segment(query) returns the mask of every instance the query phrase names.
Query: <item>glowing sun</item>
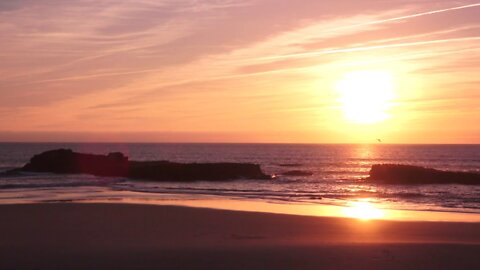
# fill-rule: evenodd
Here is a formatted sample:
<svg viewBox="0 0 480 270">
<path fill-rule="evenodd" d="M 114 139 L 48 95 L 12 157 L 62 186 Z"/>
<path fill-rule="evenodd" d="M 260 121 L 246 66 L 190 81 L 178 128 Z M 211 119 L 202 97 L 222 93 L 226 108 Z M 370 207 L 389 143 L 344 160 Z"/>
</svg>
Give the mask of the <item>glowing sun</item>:
<svg viewBox="0 0 480 270">
<path fill-rule="evenodd" d="M 345 74 L 339 81 L 336 86 L 340 96 L 339 100 L 344 114 L 349 121 L 360 124 L 372 124 L 384 121 L 390 117 L 388 111 L 392 106 L 392 102 L 395 96 L 393 79 L 391 73 L 384 71 L 356 71 Z"/>
</svg>

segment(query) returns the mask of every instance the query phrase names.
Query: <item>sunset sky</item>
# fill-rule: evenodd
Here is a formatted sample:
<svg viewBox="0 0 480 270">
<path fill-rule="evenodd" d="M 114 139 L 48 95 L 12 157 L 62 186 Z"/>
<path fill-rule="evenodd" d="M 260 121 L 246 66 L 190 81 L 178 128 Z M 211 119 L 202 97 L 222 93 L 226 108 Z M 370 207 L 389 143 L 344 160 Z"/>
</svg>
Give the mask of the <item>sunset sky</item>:
<svg viewBox="0 0 480 270">
<path fill-rule="evenodd" d="M 480 143 L 480 1 L 384 0 L 324 0 L 93 0 L 11 0 L 0 2 L 0 141 L 122 141 L 341 143 L 372 143 L 379 139 L 386 143 Z"/>
</svg>

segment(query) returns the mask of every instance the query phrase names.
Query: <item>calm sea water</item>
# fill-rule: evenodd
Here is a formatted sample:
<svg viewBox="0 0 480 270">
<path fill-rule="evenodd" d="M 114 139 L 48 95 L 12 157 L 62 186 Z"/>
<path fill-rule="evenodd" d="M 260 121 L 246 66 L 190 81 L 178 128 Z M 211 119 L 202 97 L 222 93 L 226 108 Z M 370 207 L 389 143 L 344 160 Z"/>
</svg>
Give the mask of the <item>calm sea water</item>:
<svg viewBox="0 0 480 270">
<path fill-rule="evenodd" d="M 255 180 L 247 179 L 221 183 L 200 182 L 188 183 L 133 181 L 127 179 L 99 177 L 84 175 L 60 175 L 40 173 L 24 173 L 12 176 L 0 176 L 0 203 L 99 200 L 118 200 L 128 198 L 142 198 L 146 200 L 159 200 L 176 196 L 192 199 L 208 196 L 224 198 L 251 200 L 260 200 L 278 203 L 335 204 L 342 205 L 355 200 L 369 199 L 390 208 L 400 209 L 430 210 L 480 213 L 480 186 L 450 185 L 377 185 L 366 183 L 361 179 L 367 176 L 371 165 L 378 163 L 391 163 L 410 164 L 448 170 L 480 172 L 480 145 L 304 145 L 250 144 L 69 144 L 30 143 L 2 143 L 0 147 L 0 171 L 22 166 L 35 154 L 48 150 L 60 148 L 69 148 L 79 152 L 104 154 L 115 151 L 121 151 L 134 160 L 167 160 L 181 162 L 245 162 L 258 163 L 266 173 L 278 176 L 272 180 Z M 282 176 L 284 172 L 296 170 L 314 173 L 310 176 Z"/>
</svg>

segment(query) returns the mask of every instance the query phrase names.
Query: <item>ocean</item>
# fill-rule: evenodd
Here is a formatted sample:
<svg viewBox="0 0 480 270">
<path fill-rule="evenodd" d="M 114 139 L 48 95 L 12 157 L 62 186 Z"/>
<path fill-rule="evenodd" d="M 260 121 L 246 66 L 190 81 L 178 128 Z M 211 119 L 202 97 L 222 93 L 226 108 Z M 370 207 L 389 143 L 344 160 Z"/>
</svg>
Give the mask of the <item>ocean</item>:
<svg viewBox="0 0 480 270">
<path fill-rule="evenodd" d="M 48 150 L 63 148 L 68 148 L 78 152 L 104 154 L 111 152 L 123 152 L 132 160 L 166 160 L 180 162 L 244 162 L 260 164 L 264 172 L 276 176 L 273 180 L 260 180 L 246 179 L 223 182 L 210 182 L 202 181 L 187 183 L 140 181 L 120 178 L 98 177 L 87 175 L 60 175 L 44 173 L 19 173 L 14 175 L 0 176 L 0 203 L 57 202 L 85 202 L 98 200 L 109 201 L 118 201 L 132 199 L 149 201 L 158 200 L 215 198 L 250 201 L 260 201 L 282 204 L 330 204 L 342 206 L 354 201 L 367 200 L 374 202 L 384 208 L 407 210 L 419 210 L 473 213 L 480 213 L 480 186 L 452 185 L 381 185 L 369 183 L 363 180 L 367 175 L 372 164 L 392 163 L 416 165 L 445 170 L 480 172 L 480 145 L 391 145 L 383 144 L 359 145 L 314 145 L 282 144 L 188 144 L 92 143 L 0 143 L 0 172 L 23 166 L 33 155 Z M 284 174 L 291 171 L 304 172 L 304 176 L 289 176 Z"/>
</svg>

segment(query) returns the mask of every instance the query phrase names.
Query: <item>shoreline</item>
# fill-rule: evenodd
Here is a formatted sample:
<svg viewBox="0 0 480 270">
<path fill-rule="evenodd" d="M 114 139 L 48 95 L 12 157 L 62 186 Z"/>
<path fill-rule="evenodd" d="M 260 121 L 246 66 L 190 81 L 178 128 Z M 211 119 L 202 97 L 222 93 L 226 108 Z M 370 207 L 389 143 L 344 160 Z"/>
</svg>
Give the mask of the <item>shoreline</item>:
<svg viewBox="0 0 480 270">
<path fill-rule="evenodd" d="M 345 218 L 319 217 L 173 206 L 108 203 L 51 203 L 37 204 L 0 205 L 2 239 L 0 243 L 0 269 L 90 269 L 95 265 L 107 268 L 128 269 L 132 268 L 157 269 L 164 267 L 171 269 L 207 269 L 227 267 L 231 269 L 260 269 L 274 265 L 279 269 L 290 269 L 297 267 L 304 269 L 317 269 L 322 266 L 326 269 L 335 269 L 347 267 L 351 269 L 402 269 L 416 267 L 427 269 L 473 269 L 479 267 L 478 253 L 480 249 L 480 223 L 391 221 L 373 220 L 365 221 Z"/>
<path fill-rule="evenodd" d="M 480 213 L 465 211 L 457 211 L 446 209 L 404 209 L 368 198 L 342 201 L 333 199 L 323 199 L 321 203 L 286 202 L 270 200 L 249 199 L 236 197 L 225 197 L 214 195 L 201 195 L 196 193 L 194 197 L 189 194 L 161 193 L 152 193 L 129 191 L 117 191 L 98 186 L 86 187 L 78 188 L 80 187 L 64 188 L 51 188 L 47 191 L 43 190 L 13 189 L 0 192 L 0 205 L 56 203 L 74 203 L 89 204 L 101 203 L 151 205 L 181 206 L 198 208 L 267 213 L 322 217 L 363 218 L 355 213 L 365 211 L 355 203 L 365 202 L 370 209 L 365 210 L 377 212 L 364 219 L 372 219 L 396 221 L 468 222 L 480 223 Z M 91 197 L 85 196 L 90 193 L 95 195 Z M 17 195 L 12 197 L 13 192 Z"/>
</svg>

